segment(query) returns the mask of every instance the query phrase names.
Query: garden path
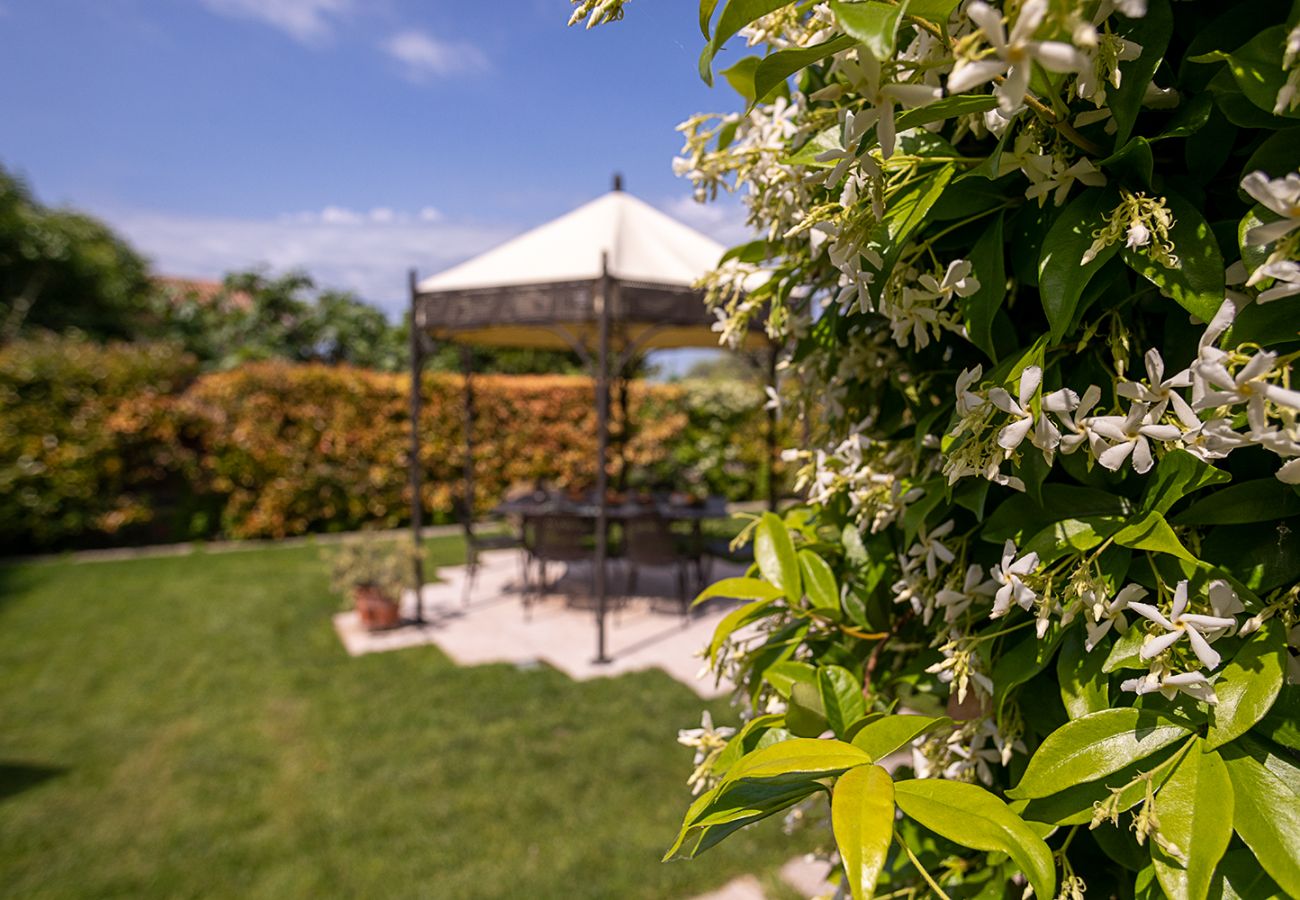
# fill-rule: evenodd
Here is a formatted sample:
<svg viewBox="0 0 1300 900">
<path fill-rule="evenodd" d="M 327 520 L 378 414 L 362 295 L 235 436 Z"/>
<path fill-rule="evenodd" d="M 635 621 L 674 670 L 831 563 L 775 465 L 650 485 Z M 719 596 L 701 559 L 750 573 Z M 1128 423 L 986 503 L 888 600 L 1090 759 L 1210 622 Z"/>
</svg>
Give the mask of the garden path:
<svg viewBox="0 0 1300 900">
<path fill-rule="evenodd" d="M 588 608 L 568 605 L 560 594 L 542 597 L 526 618 L 522 600 L 519 558 L 516 551 L 484 552 L 469 604 L 462 604 L 465 566 L 439 568 L 439 582 L 425 585 L 421 592 L 426 623 L 371 634 L 362 629 L 355 611 L 334 616 L 335 627 L 349 653 L 355 655 L 433 644 L 462 666 L 504 662 L 526 667 L 546 663 L 579 680 L 659 668 L 706 699 L 731 693 L 731 683 L 718 683 L 704 669 L 700 655 L 718 622 L 735 604 L 713 601 L 693 611 L 688 620 L 678 612 L 674 572 L 645 568 L 638 579 L 638 596 L 611 602 L 607 635 L 611 663 L 594 664 L 595 636 L 594 613 Z M 743 574 L 743 567 L 718 560 L 711 571 L 713 580 Z M 568 570 L 557 586 L 563 587 L 566 579 L 585 585 L 590 571 L 579 563 Z M 616 562 L 610 566 L 611 587 L 616 592 L 625 580 Z M 414 613 L 414 591 L 403 599 L 404 614 Z"/>
</svg>

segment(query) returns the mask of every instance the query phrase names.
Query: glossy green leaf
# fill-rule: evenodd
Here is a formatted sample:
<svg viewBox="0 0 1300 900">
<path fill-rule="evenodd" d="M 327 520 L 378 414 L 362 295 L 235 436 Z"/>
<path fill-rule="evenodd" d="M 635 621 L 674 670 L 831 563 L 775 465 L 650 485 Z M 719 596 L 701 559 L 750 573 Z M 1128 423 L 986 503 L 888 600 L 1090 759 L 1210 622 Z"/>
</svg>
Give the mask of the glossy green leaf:
<svg viewBox="0 0 1300 900">
<path fill-rule="evenodd" d="M 700 75 L 706 83 L 712 85 L 712 61 L 725 43 L 747 25 L 762 16 L 788 5 L 791 0 L 726 0 L 712 37 L 701 56 L 699 63 Z M 710 16 L 706 17 L 703 3 L 700 16 L 702 27 L 707 27 L 708 18 L 712 16 L 712 9 L 707 10 Z"/>
<path fill-rule="evenodd" d="M 800 567 L 788 529 L 778 516 L 770 512 L 765 512 L 756 529 L 754 542 L 755 558 L 763 577 L 782 592 L 791 604 L 798 604 L 802 597 Z"/>
<path fill-rule="evenodd" d="M 1203 322 L 1211 320 L 1223 302 L 1224 292 L 1224 262 L 1219 246 L 1209 225 L 1197 208 L 1177 194 L 1167 193 L 1165 200 L 1175 219 L 1169 234 L 1180 265 L 1168 268 L 1140 250 L 1121 249 L 1121 253 L 1127 265 L 1157 287 L 1163 295 L 1172 299 Z"/>
<path fill-rule="evenodd" d="M 1107 656 L 1099 646 L 1089 653 L 1085 648 L 1085 634 L 1081 628 L 1075 627 L 1064 637 L 1058 657 L 1056 671 L 1063 703 L 1068 714 L 1073 718 L 1080 718 L 1088 714 L 1110 708 L 1108 680 L 1103 670 Z"/>
<path fill-rule="evenodd" d="M 1260 30 L 1250 41 L 1231 53 L 1216 52 L 1192 58 L 1192 62 L 1207 62 L 1226 61 L 1238 88 L 1258 108 L 1272 115 L 1274 110 L 1278 93 L 1287 79 L 1282 66 L 1283 49 L 1286 45 L 1288 28 L 1282 24 Z M 1295 112 L 1283 112 L 1284 116 L 1296 117 Z"/>
<path fill-rule="evenodd" d="M 1252 734 L 1257 734 L 1279 745 L 1300 754 L 1300 685 L 1284 684 L 1268 713 L 1252 730 Z"/>
<path fill-rule="evenodd" d="M 1008 293 L 1004 254 L 1003 223 L 1004 215 L 1000 212 L 976 240 L 971 252 L 970 261 L 975 275 L 979 282 L 979 289 L 964 301 L 962 308 L 969 339 L 993 361 L 997 360 L 992 331 L 994 318 L 1004 302 Z"/>
<path fill-rule="evenodd" d="M 765 669 L 762 676 L 782 697 L 789 698 L 794 685 L 801 682 L 810 684 L 814 684 L 816 680 L 816 669 L 813 665 L 803 662 L 791 660 L 787 660 L 771 665 Z"/>
<path fill-rule="evenodd" d="M 1140 651 L 1144 642 L 1145 631 L 1141 628 L 1130 626 L 1119 638 L 1112 647 L 1102 667 L 1103 673 L 1110 673 L 1120 669 L 1149 669 L 1148 664 L 1140 659 Z"/>
<path fill-rule="evenodd" d="M 828 725 L 838 737 L 845 738 L 851 725 L 867 713 L 861 684 L 855 676 L 842 666 L 820 666 L 817 671 L 817 683 Z"/>
<path fill-rule="evenodd" d="M 707 41 L 710 37 L 710 23 L 719 0 L 700 0 L 699 9 L 699 25 L 702 35 Z"/>
<path fill-rule="evenodd" d="M 1206 740 L 1210 747 L 1218 747 L 1242 735 L 1265 716 L 1275 701 L 1283 684 L 1287 654 L 1284 626 L 1275 618 L 1264 623 L 1260 630 L 1250 637 L 1233 658 L 1224 667 L 1214 685 L 1218 703 L 1210 709 L 1210 725 Z"/>
<path fill-rule="evenodd" d="M 1176 525 L 1198 525 L 1243 524 L 1280 519 L 1300 515 L 1300 494 L 1280 488 L 1277 479 L 1268 477 L 1232 485 L 1211 494 L 1193 504 L 1170 521 Z"/>
<path fill-rule="evenodd" d="M 788 784 L 746 782 L 718 787 L 700 797 L 691 807 L 675 841 L 662 858 L 666 861 L 675 857 L 693 858 L 741 828 L 784 810 L 822 789 L 818 781 Z"/>
<path fill-rule="evenodd" d="M 763 101 L 792 75 L 817 62 L 854 45 L 852 37 L 840 36 L 809 47 L 802 47 L 783 50 L 766 55 L 756 67 L 752 77 L 752 93 L 749 98 L 752 104 Z"/>
<path fill-rule="evenodd" d="M 863 750 L 875 761 L 879 761 L 927 733 L 952 724 L 952 720 L 946 717 L 932 717 L 909 714 L 897 714 L 883 717 L 861 728 L 852 739 L 853 745 Z"/>
<path fill-rule="evenodd" d="M 1293 896 L 1300 896 L 1300 798 L 1280 779 L 1254 758 L 1230 745 L 1221 750 L 1233 788 L 1236 812 L 1233 818 L 1234 829 L 1255 855 L 1259 863 L 1284 891 Z"/>
<path fill-rule="evenodd" d="M 713 598 L 727 598 L 745 600 L 774 600 L 784 595 L 779 587 L 761 579 L 741 577 L 733 577 L 719 580 L 705 588 L 696 598 L 694 603 L 698 604 Z"/>
<path fill-rule="evenodd" d="M 879 876 L 884 866 L 892 839 L 895 812 L 893 783 L 888 772 L 878 766 L 872 765 L 851 769 L 837 779 L 832 792 L 831 811 L 833 831 L 854 900 L 865 900 L 873 896 Z"/>
<path fill-rule="evenodd" d="M 1138 517 L 1114 535 L 1115 543 L 1129 548 L 1169 554 L 1191 562 L 1196 562 L 1197 558 L 1186 549 L 1162 515 L 1152 510 Z"/>
<path fill-rule="evenodd" d="M 804 592 L 814 608 L 838 611 L 840 607 L 840 590 L 834 574 L 829 565 L 823 558 L 807 549 L 797 552 L 802 576 Z"/>
<path fill-rule="evenodd" d="M 1153 842 L 1152 859 L 1158 881 L 1170 897 L 1176 900 L 1206 900 L 1216 865 L 1226 850 L 1231 838 L 1234 812 L 1233 787 L 1222 759 L 1199 740 L 1182 757 L 1156 797 L 1155 806 L 1161 837 L 1175 846 L 1181 855 L 1173 855 L 1160 845 Z"/>
<path fill-rule="evenodd" d="M 803 781 L 837 775 L 851 768 L 873 762 L 864 751 L 848 743 L 836 740 L 809 738 L 793 738 L 750 754 L 743 758 L 728 772 L 723 784 L 730 784 L 742 779 L 775 779 L 783 781 Z"/>
<path fill-rule="evenodd" d="M 825 709 L 815 673 L 813 679 L 808 682 L 798 681 L 792 684 L 786 714 L 786 723 L 791 733 L 799 737 L 812 738 L 819 737 L 828 727 Z"/>
<path fill-rule="evenodd" d="M 1183 497 L 1206 487 L 1231 481 L 1231 475 L 1197 458 L 1185 450 L 1177 449 L 1165 455 L 1157 464 L 1154 471 L 1147 476 L 1140 506 L 1142 510 L 1164 514 Z"/>
<path fill-rule="evenodd" d="M 1059 790 L 1061 786 L 1091 781 L 1112 773 L 1191 733 L 1188 725 L 1155 712 L 1128 707 L 1099 711 L 1068 722 L 1049 735 L 1037 749 L 1018 785 L 1006 793 L 1012 797 L 1029 799 L 1048 796 Z"/>
<path fill-rule="evenodd" d="M 1072 321 L 1081 296 L 1089 281 L 1120 248 L 1116 244 L 1101 250 L 1093 260 L 1084 265 L 1083 258 L 1093 241 L 1093 232 L 1103 227 L 1107 215 L 1119 204 L 1118 191 L 1097 189 L 1083 192 L 1068 204 L 1052 225 L 1044 239 L 1038 265 L 1039 294 L 1049 323 L 1052 343 L 1059 342 Z"/>
<path fill-rule="evenodd" d="M 1121 78 L 1119 89 L 1107 88 L 1106 98 L 1117 127 L 1116 146 L 1123 146 L 1128 140 L 1141 107 L 1143 96 L 1164 56 L 1173 28 L 1173 15 L 1168 0 L 1150 0 L 1144 16 L 1132 19 L 1116 16 L 1119 34 L 1137 44 L 1143 50 L 1137 59 L 1119 63 Z"/>
<path fill-rule="evenodd" d="M 1128 811 L 1146 798 L 1146 782 L 1140 777 L 1150 773 L 1152 788 L 1157 790 L 1172 772 L 1170 767 L 1158 768 L 1182 749 L 1177 745 L 1170 745 L 1115 772 L 1093 781 L 1063 786 L 1057 792 L 1045 797 L 1026 801 L 1020 815 L 1028 821 L 1037 821 L 1058 826 L 1090 824 L 1100 803 L 1107 802 L 1113 803 L 1117 812 Z"/>
<path fill-rule="evenodd" d="M 892 201 L 883 221 L 873 227 L 869 246 L 881 255 L 882 264 L 874 286 L 873 299 L 879 300 L 879 295 L 901 253 L 915 232 L 923 225 L 930 210 L 942 195 L 957 169 L 950 162 L 937 169 L 932 175 L 901 191 Z"/>
<path fill-rule="evenodd" d="M 1261 867 L 1247 848 L 1239 848 L 1228 851 L 1220 861 L 1210 888 L 1209 900 L 1286 900 L 1277 886 Z"/>
<path fill-rule="evenodd" d="M 861 43 L 878 60 L 887 60 L 893 57 L 895 50 L 895 39 L 899 24 L 908 7 L 908 0 L 893 4 L 869 0 L 865 2 L 843 2 L 831 0 L 830 8 L 839 26 L 845 33 Z"/>
<path fill-rule="evenodd" d="M 922 18 L 935 23 L 942 24 L 947 22 L 953 11 L 957 7 L 959 0 L 911 0 L 908 7 L 908 16 Z"/>
<path fill-rule="evenodd" d="M 895 801 L 903 813 L 938 834 L 963 846 L 985 851 L 1007 853 L 1028 879 L 1037 897 L 1054 897 L 1056 884 L 1052 854 L 1041 838 L 997 797 L 977 785 L 934 779 L 898 781 L 895 785 Z"/>
<path fill-rule="evenodd" d="M 755 83 L 755 74 L 764 58 L 759 56 L 749 56 L 741 59 L 731 66 L 720 72 L 730 86 L 739 94 L 748 101 L 751 106 L 757 102 Z"/>
</svg>

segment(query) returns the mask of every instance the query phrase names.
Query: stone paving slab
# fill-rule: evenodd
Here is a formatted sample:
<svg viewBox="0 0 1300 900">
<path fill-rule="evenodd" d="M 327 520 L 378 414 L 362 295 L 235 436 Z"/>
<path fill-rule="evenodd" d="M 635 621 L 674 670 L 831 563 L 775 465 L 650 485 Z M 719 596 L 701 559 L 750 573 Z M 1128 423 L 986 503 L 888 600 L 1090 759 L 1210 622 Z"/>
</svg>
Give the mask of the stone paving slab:
<svg viewBox="0 0 1300 900">
<path fill-rule="evenodd" d="M 561 594 L 546 595 L 525 615 L 517 550 L 484 552 L 469 603 L 463 603 L 464 566 L 440 568 L 438 583 L 424 585 L 421 592 L 426 623 L 372 633 L 362 629 L 355 611 L 334 616 L 335 627 L 349 654 L 356 655 L 434 644 L 461 666 L 491 663 L 548 664 L 579 680 L 614 676 L 634 671 L 661 669 L 705 698 L 724 696 L 734 690 L 729 683 L 716 684 L 712 675 L 699 676 L 703 668 L 702 649 L 706 647 L 719 620 L 736 604 L 712 602 L 684 618 L 678 610 L 674 571 L 663 569 L 643 569 L 638 579 L 638 595 L 612 605 L 607 617 L 607 649 L 612 662 L 595 664 L 596 632 L 594 611 L 571 606 Z M 744 568 L 718 561 L 710 574 L 713 580 L 742 574 Z M 579 563 L 562 576 L 576 587 L 589 581 L 589 570 Z M 626 581 L 616 562 L 610 569 L 611 592 L 617 592 Z M 413 618 L 416 598 L 411 590 L 403 599 L 403 614 Z"/>
</svg>

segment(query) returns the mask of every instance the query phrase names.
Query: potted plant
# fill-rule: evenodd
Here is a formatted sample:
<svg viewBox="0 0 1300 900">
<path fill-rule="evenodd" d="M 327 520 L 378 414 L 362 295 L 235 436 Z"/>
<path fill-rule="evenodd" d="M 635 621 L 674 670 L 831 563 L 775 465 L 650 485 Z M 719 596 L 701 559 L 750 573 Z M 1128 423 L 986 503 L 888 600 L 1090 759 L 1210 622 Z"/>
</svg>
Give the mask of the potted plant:
<svg viewBox="0 0 1300 900">
<path fill-rule="evenodd" d="M 363 625 L 367 630 L 374 631 L 395 627 L 401 623 L 399 603 L 402 590 L 411 580 L 415 549 L 404 541 L 362 539 L 344 543 L 333 554 L 331 567 L 334 590 L 351 598 Z"/>
</svg>

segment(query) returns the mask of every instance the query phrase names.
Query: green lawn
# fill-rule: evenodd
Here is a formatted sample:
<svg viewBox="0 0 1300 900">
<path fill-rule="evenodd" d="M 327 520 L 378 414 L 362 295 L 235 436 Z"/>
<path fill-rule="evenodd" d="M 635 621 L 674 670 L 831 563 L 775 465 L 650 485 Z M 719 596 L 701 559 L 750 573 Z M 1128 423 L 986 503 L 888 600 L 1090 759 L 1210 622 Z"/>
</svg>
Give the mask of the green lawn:
<svg viewBox="0 0 1300 900">
<path fill-rule="evenodd" d="M 547 667 L 525 672 L 505 665 L 460 669 L 431 647 L 349 659 L 339 645 L 329 620 L 339 601 L 329 595 L 319 549 L 299 547 L 99 563 L 36 563 L 0 568 L 0 895 L 74 896 L 674 898 L 707 890 L 744 871 L 768 872 L 794 852 L 774 821 L 735 837 L 696 863 L 659 863 L 685 807 L 690 751 L 674 744 L 676 728 L 694 724 L 704 703 L 661 672 L 576 683 Z M 459 561 L 459 539 L 434 540 L 431 552 L 443 564 Z M 723 701 L 707 704 L 719 722 L 734 719 Z"/>
</svg>

